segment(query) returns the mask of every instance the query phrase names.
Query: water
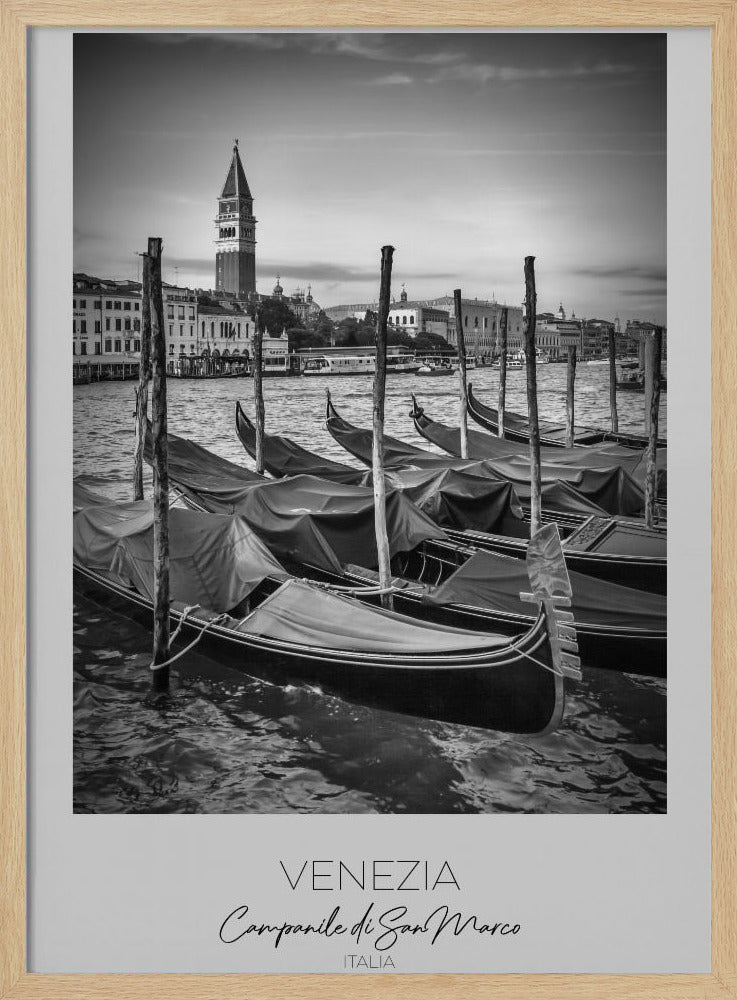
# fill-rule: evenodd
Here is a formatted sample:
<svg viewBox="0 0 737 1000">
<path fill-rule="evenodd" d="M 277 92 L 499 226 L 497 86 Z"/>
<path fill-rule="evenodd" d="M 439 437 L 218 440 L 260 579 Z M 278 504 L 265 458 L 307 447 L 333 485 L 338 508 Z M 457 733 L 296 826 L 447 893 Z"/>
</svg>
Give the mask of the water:
<svg viewBox="0 0 737 1000">
<path fill-rule="evenodd" d="M 547 737 L 518 737 L 415 719 L 352 704 L 305 685 L 276 686 L 226 669 L 195 651 L 179 661 L 173 672 L 172 698 L 161 708 L 148 697 L 151 636 L 147 630 L 80 597 L 74 597 L 74 807 L 77 812 L 138 812 L 273 813 L 664 812 L 666 808 L 665 681 L 585 669 L 583 682 L 572 687 L 563 726 Z M 115 499 L 129 499 L 133 443 L 133 384 L 115 383 L 74 388 L 74 472 L 93 476 L 100 491 Z M 371 379 L 329 378 L 266 380 L 264 390 L 268 432 L 286 434 L 319 453 L 355 465 L 322 427 L 325 386 L 330 387 L 336 407 L 352 422 L 365 426 L 371 421 Z M 239 397 L 252 414 L 252 380 L 172 381 L 168 385 L 170 431 L 192 439 L 232 461 L 251 465 L 234 432 L 234 403 Z M 386 432 L 429 448 L 415 433 L 408 415 L 412 391 L 433 419 L 457 423 L 456 380 L 397 376 L 389 378 L 386 405 Z M 580 365 L 577 376 L 577 422 L 604 426 L 608 418 L 608 366 Z M 564 418 L 565 365 L 538 368 L 540 414 L 546 418 Z M 642 432 L 644 398 L 635 394 L 619 397 L 620 429 Z M 508 372 L 507 410 L 525 411 L 524 371 Z M 479 398 L 495 404 L 497 374 L 490 369 L 470 373 Z M 661 428 L 665 434 L 667 397 L 662 397 Z"/>
</svg>

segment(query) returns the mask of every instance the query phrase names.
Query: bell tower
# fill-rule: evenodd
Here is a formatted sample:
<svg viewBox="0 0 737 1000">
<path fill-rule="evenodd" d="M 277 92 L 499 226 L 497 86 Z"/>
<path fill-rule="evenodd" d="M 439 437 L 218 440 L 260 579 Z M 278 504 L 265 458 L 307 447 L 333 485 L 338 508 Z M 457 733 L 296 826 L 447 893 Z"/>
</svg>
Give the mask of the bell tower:
<svg viewBox="0 0 737 1000">
<path fill-rule="evenodd" d="M 232 293 L 239 299 L 244 299 L 255 291 L 255 234 L 256 220 L 253 214 L 253 201 L 239 154 L 239 140 L 235 139 L 231 162 L 226 179 L 218 199 L 218 213 L 215 220 L 216 234 L 216 291 Z"/>
</svg>

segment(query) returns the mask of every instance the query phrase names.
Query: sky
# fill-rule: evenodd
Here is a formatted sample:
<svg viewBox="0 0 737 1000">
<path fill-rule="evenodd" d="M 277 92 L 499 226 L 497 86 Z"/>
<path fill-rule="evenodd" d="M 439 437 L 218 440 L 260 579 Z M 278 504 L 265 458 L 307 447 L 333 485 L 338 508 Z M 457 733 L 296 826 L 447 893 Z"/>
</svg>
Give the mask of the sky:
<svg viewBox="0 0 737 1000">
<path fill-rule="evenodd" d="M 464 295 L 519 304 L 524 296 L 523 257 L 535 255 L 539 312 L 563 308 L 579 317 L 666 322 L 666 41 L 664 33 L 474 33 L 77 33 L 74 42 L 74 268 L 103 278 L 136 278 L 148 236 L 162 236 L 164 280 L 196 287 L 214 288 L 215 215 L 237 137 L 257 220 L 257 291 L 269 294 L 279 274 L 287 295 L 309 284 L 319 305 L 375 301 L 378 295 L 380 247 L 395 246 L 392 291 L 397 298 L 404 282 L 410 300 L 442 296 L 460 287 Z"/>
</svg>

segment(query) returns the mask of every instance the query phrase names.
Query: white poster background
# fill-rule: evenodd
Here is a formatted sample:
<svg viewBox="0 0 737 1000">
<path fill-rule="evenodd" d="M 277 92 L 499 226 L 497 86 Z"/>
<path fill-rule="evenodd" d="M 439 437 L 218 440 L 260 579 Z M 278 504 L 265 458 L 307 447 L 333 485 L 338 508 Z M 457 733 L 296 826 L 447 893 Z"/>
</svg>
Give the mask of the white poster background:
<svg viewBox="0 0 737 1000">
<path fill-rule="evenodd" d="M 370 954 L 371 948 L 344 938 L 289 938 L 276 950 L 271 936 L 224 945 L 217 936 L 222 920 L 238 904 L 249 904 L 254 921 L 276 923 L 286 919 L 318 922 L 337 905 L 348 922 L 357 921 L 372 899 L 379 911 L 402 904 L 421 920 L 443 902 L 488 922 L 518 922 L 522 929 L 516 936 L 445 935 L 432 947 L 424 936 L 403 939 L 389 952 L 399 972 L 703 972 L 709 969 L 710 877 L 709 811 L 710 499 L 710 37 L 704 28 L 668 31 L 668 320 L 669 543 L 668 815 L 606 816 L 547 815 L 413 816 L 93 816 L 72 814 L 72 575 L 71 571 L 72 395 L 69 324 L 72 254 L 72 31 L 32 28 L 29 39 L 29 312 L 28 349 L 29 425 L 29 972 L 89 972 L 342 971 L 346 954 Z M 298 870 L 305 859 L 428 860 L 434 869 L 447 858 L 462 890 L 411 893 L 313 890 L 303 884 L 291 891 L 278 862 Z"/>
</svg>

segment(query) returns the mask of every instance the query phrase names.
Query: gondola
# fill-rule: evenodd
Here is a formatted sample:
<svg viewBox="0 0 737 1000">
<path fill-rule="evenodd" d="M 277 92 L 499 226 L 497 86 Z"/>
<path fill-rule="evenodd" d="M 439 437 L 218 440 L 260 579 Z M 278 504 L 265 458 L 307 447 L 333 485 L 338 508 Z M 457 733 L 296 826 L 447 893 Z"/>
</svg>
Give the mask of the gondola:
<svg viewBox="0 0 737 1000">
<path fill-rule="evenodd" d="M 629 448 L 612 443 L 586 447 L 562 448 L 541 445 L 540 454 L 544 478 L 554 476 L 556 468 L 572 482 L 570 470 L 581 470 L 573 476 L 590 471 L 595 475 L 603 470 L 619 468 L 632 478 L 642 492 L 643 501 L 647 466 L 646 450 Z M 479 431 L 469 428 L 467 432 L 468 459 L 509 464 L 512 471 L 521 470 L 526 474 L 529 467 L 529 443 L 509 441 L 485 431 Z M 419 405 L 413 393 L 411 415 L 416 429 L 421 436 L 453 457 L 460 458 L 461 452 L 460 430 L 431 419 Z M 657 497 L 663 503 L 667 497 L 667 448 L 662 448 L 657 455 Z"/>
<path fill-rule="evenodd" d="M 199 637 L 202 651 L 216 656 L 218 662 L 279 682 L 305 680 L 360 702 L 439 721 L 520 733 L 548 733 L 557 728 L 563 717 L 566 678 L 581 678 L 570 614 L 557 608 L 567 603 L 565 570 L 555 532 L 540 540 L 529 560 L 534 597 L 541 607 L 532 627 L 520 638 L 478 633 L 410 619 L 395 612 L 362 604 L 353 598 L 289 576 L 241 518 L 175 508 L 170 509 L 171 587 L 170 623 L 180 629 L 176 645 Z M 92 503 L 88 492 L 74 512 L 74 582 L 78 591 L 145 624 L 153 621 L 153 510 L 148 500 L 128 504 Z"/>
<path fill-rule="evenodd" d="M 337 530 L 331 526 L 318 495 L 305 493 L 301 476 L 290 477 L 253 492 L 254 473 L 236 466 L 183 439 L 169 435 L 169 466 L 171 480 L 177 483 L 184 501 L 208 510 L 241 513 L 283 561 L 299 549 L 303 565 L 293 565 L 293 571 L 337 583 L 365 586 L 375 583 L 375 551 L 366 531 L 365 517 L 373 518 L 373 493 L 353 487 L 353 502 L 344 484 L 324 484 L 323 491 L 340 501 Z M 530 612 L 516 598 L 528 540 L 473 532 L 449 532 L 426 537 L 414 546 L 400 528 L 411 508 L 400 519 L 390 505 L 387 520 L 396 588 L 395 607 L 405 613 L 467 628 L 518 631 L 531 625 Z M 572 570 L 582 562 L 577 553 L 565 552 L 573 591 L 573 611 L 585 665 L 664 677 L 666 669 L 666 599 L 661 593 L 649 593 Z M 241 410 L 240 434 L 247 448 L 253 443 L 246 430 L 253 427 Z M 264 458 L 268 467 L 272 437 L 267 435 L 264 442 Z M 643 572 L 642 560 L 631 560 L 630 573 Z M 389 497 L 397 487 L 393 476 L 389 482 Z M 319 517 L 311 515 L 305 506 L 311 502 Z M 610 571 L 618 567 L 610 557 L 605 558 Z M 296 526 L 293 511 L 300 509 L 300 524 Z M 318 533 L 322 542 L 319 549 L 314 544 Z M 259 500 L 258 491 L 269 495 Z"/>
<path fill-rule="evenodd" d="M 569 569 L 631 588 L 665 594 L 667 569 L 667 537 L 664 529 L 650 529 L 640 520 L 613 518 L 563 482 L 543 485 L 543 520 L 557 523 L 564 539 L 564 552 Z M 482 477 L 489 474 L 487 463 L 458 460 L 439 455 L 386 435 L 384 441 L 385 465 L 393 482 L 400 487 L 409 470 L 459 469 Z M 349 424 L 337 411 L 328 396 L 326 426 L 333 438 L 351 454 L 367 465 L 371 464 L 372 431 Z M 493 533 L 445 528 L 450 537 L 480 548 L 518 556 L 524 553 L 525 540 Z M 293 469 L 301 462 L 304 470 L 309 467 L 309 453 L 292 443 L 290 462 Z M 239 435 L 247 450 L 254 448 L 253 436 L 249 448 L 247 420 L 241 410 L 237 425 Z M 526 497 L 519 496 L 524 511 L 528 513 Z M 329 469 L 323 465 L 320 474 L 329 478 Z M 265 452 L 271 450 L 265 442 Z"/>
<path fill-rule="evenodd" d="M 648 445 L 648 436 L 624 432 L 612 432 L 599 429 L 577 426 L 574 436 L 574 446 L 578 447 L 611 444 L 642 450 Z M 469 382 L 467 393 L 467 409 L 469 414 L 480 426 L 494 434 L 498 434 L 498 411 L 484 404 L 474 395 L 472 383 Z M 506 440 L 526 443 L 529 442 L 529 420 L 523 415 L 505 410 L 504 430 Z M 540 423 L 540 441 L 543 446 L 566 448 L 566 429 L 564 423 L 544 421 Z M 667 439 L 658 438 L 658 447 L 667 448 Z"/>
</svg>

